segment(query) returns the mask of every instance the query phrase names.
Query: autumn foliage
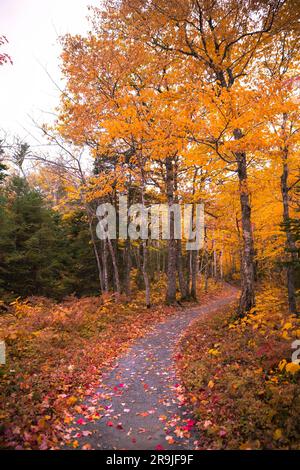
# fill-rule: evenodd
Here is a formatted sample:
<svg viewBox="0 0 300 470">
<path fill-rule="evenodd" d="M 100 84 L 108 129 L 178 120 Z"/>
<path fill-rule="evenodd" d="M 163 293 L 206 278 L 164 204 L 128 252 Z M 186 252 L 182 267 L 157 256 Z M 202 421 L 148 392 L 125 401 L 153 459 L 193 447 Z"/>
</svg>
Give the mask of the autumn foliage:
<svg viewBox="0 0 300 470">
<path fill-rule="evenodd" d="M 101 409 L 87 408 L 84 400 L 93 392 L 103 371 L 138 337 L 182 307 L 210 301 L 209 294 L 229 282 L 239 291 L 239 300 L 229 308 L 199 319 L 183 337 L 177 357 L 179 373 L 184 386 L 182 403 L 190 402 L 196 417 L 188 422 L 197 431 L 197 446 L 204 449 L 299 449 L 299 363 L 291 359 L 291 343 L 299 337 L 300 241 L 300 175 L 299 156 L 300 134 L 300 79 L 299 2 L 294 0 L 223 0 L 108 0 L 90 9 L 89 33 L 62 36 L 60 65 L 64 85 L 53 122 L 39 125 L 43 138 L 56 151 L 50 155 L 33 151 L 27 143 L 0 138 L 0 317 L 1 337 L 7 344 L 7 364 L 0 369 L 2 379 L 4 447 L 19 449 L 56 449 L 65 446 L 78 447 L 67 430 L 73 427 L 76 412 L 93 422 L 102 419 Z M 174 204 L 192 205 L 190 225 L 194 229 L 196 205 L 204 204 L 205 219 L 202 246 L 189 251 L 186 236 L 176 238 L 174 216 L 170 217 L 170 238 L 157 240 L 147 236 L 132 239 L 116 230 L 116 238 L 97 238 L 98 206 L 110 203 L 120 216 L 119 196 L 126 196 L 129 206 L 141 204 L 148 209 L 154 204 L 165 204 L 169 213 Z M 0 65 L 11 60 L 4 52 L 0 56 Z M 150 235 L 152 227 L 147 219 L 146 232 Z M 0 36 L 0 48 L 7 40 Z"/>
<path fill-rule="evenodd" d="M 86 420 L 94 421 L 101 418 L 100 404 L 95 411 L 81 407 L 83 400 L 92 394 L 103 372 L 110 366 L 117 356 L 126 350 L 133 340 L 146 333 L 154 324 L 163 320 L 177 310 L 161 304 L 162 292 L 162 285 L 156 285 L 156 307 L 148 311 L 143 305 L 143 296 L 139 295 L 130 303 L 116 303 L 113 297 L 109 295 L 101 299 L 95 297 L 79 300 L 69 297 L 60 305 L 43 298 L 30 298 L 26 301 L 16 300 L 11 306 L 11 312 L 0 319 L 1 337 L 5 339 L 9 353 L 8 362 L 1 370 L 1 403 L 6 405 L 1 411 L 2 433 L 2 446 L 7 448 L 26 449 L 46 449 L 57 448 L 66 443 L 65 433 L 75 420 L 74 415 L 82 410 Z"/>
<path fill-rule="evenodd" d="M 200 448 L 223 449 L 299 449 L 299 429 L 297 417 L 300 409 L 299 394 L 299 374 L 300 366 L 291 360 L 292 353 L 291 344 L 300 338 L 299 319 L 294 315 L 289 315 L 286 303 L 279 288 L 270 288 L 266 284 L 257 297 L 256 314 L 250 313 L 243 319 L 232 318 L 233 306 L 215 315 L 207 315 L 192 326 L 181 341 L 181 356 L 178 362 L 179 371 L 187 392 L 188 399 L 198 418 L 198 428 Z"/>
</svg>

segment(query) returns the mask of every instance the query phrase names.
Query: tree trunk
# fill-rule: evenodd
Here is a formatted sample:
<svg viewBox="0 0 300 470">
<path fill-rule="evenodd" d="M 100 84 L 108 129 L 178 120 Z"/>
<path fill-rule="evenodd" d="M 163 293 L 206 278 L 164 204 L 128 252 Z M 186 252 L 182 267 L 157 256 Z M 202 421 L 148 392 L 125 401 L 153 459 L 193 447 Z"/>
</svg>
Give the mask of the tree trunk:
<svg viewBox="0 0 300 470">
<path fill-rule="evenodd" d="M 191 290 L 190 295 L 193 300 L 197 300 L 197 284 L 198 264 L 198 252 L 197 250 L 193 250 L 192 252 L 191 250 Z"/>
<path fill-rule="evenodd" d="M 94 234 L 92 221 L 92 217 L 87 209 L 88 214 L 88 218 L 89 230 L 92 243 L 95 256 L 97 265 L 99 284 L 100 288 L 100 292 L 103 293 L 104 289 L 103 280 L 103 276 L 100 259 L 97 247 L 96 240 Z"/>
<path fill-rule="evenodd" d="M 250 311 L 255 305 L 254 278 L 254 248 L 251 221 L 251 210 L 247 176 L 247 161 L 245 152 L 238 152 L 235 154 L 237 163 L 237 169 L 239 181 L 239 187 L 242 222 L 243 250 L 241 264 L 241 284 L 242 290 L 238 310 L 239 316 L 244 316 L 245 312 Z M 239 129 L 234 129 L 234 136 L 236 140 L 242 138 L 242 131 Z"/>
<path fill-rule="evenodd" d="M 130 276 L 131 268 L 131 248 L 130 241 L 127 237 L 125 244 L 125 272 L 124 287 L 125 293 L 128 298 L 130 298 L 131 292 Z"/>
<path fill-rule="evenodd" d="M 223 280 L 223 247 L 221 248 L 220 257 L 220 279 Z"/>
<path fill-rule="evenodd" d="M 183 263 L 182 254 L 182 245 L 181 240 L 177 240 L 177 269 L 178 273 L 179 285 L 181 296 L 181 300 L 186 300 L 187 298 L 187 288 L 184 275 Z"/>
<path fill-rule="evenodd" d="M 191 270 L 191 251 L 189 251 L 187 252 L 186 263 L 186 293 L 188 300 L 190 297 L 190 288 Z"/>
<path fill-rule="evenodd" d="M 187 295 L 187 289 L 184 274 L 184 268 L 182 254 L 182 242 L 180 239 L 176 241 L 176 252 L 177 250 L 176 258 L 176 262 L 178 275 L 179 287 L 180 290 L 181 300 L 187 300 L 188 296 Z M 174 181 L 174 199 L 175 203 L 178 203 L 178 195 L 177 191 L 178 187 L 178 181 L 177 177 L 178 173 L 178 167 L 176 164 L 173 167 Z"/>
<path fill-rule="evenodd" d="M 287 161 L 288 153 L 288 149 L 285 147 L 283 157 L 283 162 L 281 180 L 281 189 L 283 205 L 283 221 L 285 229 L 286 235 L 286 248 L 289 254 L 290 259 L 286 270 L 287 278 L 288 299 L 289 309 L 289 313 L 297 313 L 296 299 L 295 290 L 295 272 L 293 264 L 293 261 L 295 261 L 296 247 L 294 239 L 292 234 L 289 229 L 288 223 L 290 218 L 289 211 L 289 201 L 288 178 L 288 165 Z"/>
<path fill-rule="evenodd" d="M 148 256 L 147 249 L 147 244 L 146 240 L 143 240 L 142 244 L 143 250 L 143 257 L 142 270 L 145 287 L 146 307 L 150 309 L 151 304 L 150 295 L 150 288 L 149 277 L 147 271 L 147 260 Z"/>
<path fill-rule="evenodd" d="M 176 303 L 176 256 L 177 252 L 176 247 L 176 241 L 174 237 L 174 213 L 170 211 L 170 234 L 168 242 L 168 250 L 167 273 L 167 281 L 166 304 L 172 304 Z M 167 156 L 166 161 L 166 183 L 167 199 L 169 207 L 170 209 L 174 202 L 174 175 L 172 158 Z"/>
<path fill-rule="evenodd" d="M 213 238 L 212 242 L 213 250 L 213 275 L 214 279 L 217 279 L 217 254 L 215 245 L 215 241 Z"/>
<path fill-rule="evenodd" d="M 209 263 L 207 253 L 206 251 L 206 259 L 205 270 L 205 274 L 204 291 L 206 294 L 208 291 L 208 284 L 209 268 Z"/>
<path fill-rule="evenodd" d="M 104 292 L 108 292 L 109 290 L 108 274 L 107 263 L 107 244 L 106 240 L 103 240 L 102 262 L 103 266 L 103 272 L 104 288 Z"/>
<path fill-rule="evenodd" d="M 147 270 L 147 263 L 148 257 L 147 242 L 146 240 L 142 240 L 143 257 L 142 270 L 145 288 L 146 306 L 148 308 L 150 308 L 151 304 L 150 297 L 150 285 L 149 278 Z M 144 170 L 143 168 L 141 169 L 142 185 L 141 194 L 142 204 L 145 209 L 145 200 L 144 196 L 145 186 L 145 179 Z"/>
<path fill-rule="evenodd" d="M 117 298 L 119 298 L 121 290 L 120 283 L 119 273 L 117 263 L 115 252 L 113 245 L 110 239 L 108 238 L 107 240 L 110 254 L 112 259 L 113 269 L 115 282 Z"/>
</svg>

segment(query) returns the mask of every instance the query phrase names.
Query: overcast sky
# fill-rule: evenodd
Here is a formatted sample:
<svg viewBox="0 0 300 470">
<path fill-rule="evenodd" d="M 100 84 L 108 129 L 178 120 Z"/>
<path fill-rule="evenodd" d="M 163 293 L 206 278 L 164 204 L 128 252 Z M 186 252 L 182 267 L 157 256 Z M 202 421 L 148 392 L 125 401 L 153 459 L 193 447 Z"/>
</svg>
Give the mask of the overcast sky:
<svg viewBox="0 0 300 470">
<path fill-rule="evenodd" d="M 13 66 L 7 64 L 0 67 L 0 128 L 11 134 L 17 134 L 23 138 L 29 133 L 34 135 L 26 138 L 30 144 L 38 143 L 34 137 L 40 140 L 40 136 L 31 121 L 30 116 L 42 123 L 54 119 L 49 112 L 53 111 L 58 102 L 59 92 L 47 75 L 45 68 L 56 83 L 60 83 L 59 57 L 60 53 L 60 48 L 57 37 L 66 33 L 83 33 L 88 30 L 88 22 L 86 18 L 88 14 L 87 5 L 100 5 L 100 0 L 0 0 L 0 35 L 5 35 L 9 41 L 9 45 L 2 47 L 2 52 L 7 52 L 12 56 Z"/>
</svg>

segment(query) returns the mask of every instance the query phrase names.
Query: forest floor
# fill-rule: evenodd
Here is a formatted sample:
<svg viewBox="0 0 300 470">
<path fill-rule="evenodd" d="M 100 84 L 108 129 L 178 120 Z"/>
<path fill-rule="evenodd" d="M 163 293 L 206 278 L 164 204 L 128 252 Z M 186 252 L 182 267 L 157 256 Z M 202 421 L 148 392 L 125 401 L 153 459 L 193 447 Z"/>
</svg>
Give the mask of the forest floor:
<svg viewBox="0 0 300 470">
<path fill-rule="evenodd" d="M 76 299 L 71 297 L 58 304 L 48 299 L 36 298 L 15 301 L 8 312 L 0 316 L 0 333 L 7 346 L 7 363 L 0 368 L 1 382 L 1 447 L 10 449 L 158 449 L 300 449 L 299 413 L 300 409 L 300 366 L 291 359 L 295 340 L 299 345 L 300 333 L 300 319 L 288 313 L 285 296 L 281 286 L 260 285 L 255 309 L 242 318 L 237 318 L 235 308 L 238 290 L 231 286 L 211 281 L 207 293 L 203 293 L 203 285 L 199 284 L 199 303 L 168 307 L 164 303 L 164 280 L 160 280 L 153 291 L 153 307 L 147 309 L 144 304 L 144 292 L 135 292 L 131 302 L 121 298 L 118 303 L 113 296 Z"/>
<path fill-rule="evenodd" d="M 76 416 L 76 426 L 72 426 L 68 431 L 63 441 L 76 442 L 75 447 L 91 449 L 155 449 L 159 450 L 168 449 L 197 449 L 197 442 L 194 431 L 195 421 L 190 409 L 185 405 L 185 398 L 177 377 L 175 363 L 178 340 L 191 322 L 196 318 L 208 312 L 212 313 L 235 300 L 239 290 L 227 285 L 222 291 L 207 303 L 192 309 L 185 309 L 156 326 L 152 332 L 137 340 L 126 354 L 119 358 L 112 369 L 101 377 L 101 386 L 85 401 L 84 406 L 88 410 L 92 408 L 104 410 L 101 420 L 90 422 L 86 420 L 85 413 Z"/>
<path fill-rule="evenodd" d="M 165 281 L 162 277 L 154 284 L 151 297 L 153 305 L 150 309 L 145 308 L 144 291 L 133 291 L 131 300 L 122 297 L 118 302 L 111 293 L 105 296 L 77 298 L 71 296 L 59 304 L 47 298 L 33 297 L 26 299 L 18 299 L 11 304 L 8 312 L 0 315 L 0 336 L 6 343 L 6 364 L 0 367 L 1 386 L 0 391 L 1 408 L 0 413 L 0 447 L 19 449 L 59 449 L 65 444 L 73 448 L 79 448 L 78 438 L 73 439 L 72 427 L 83 421 L 80 417 L 76 420 L 76 415 L 84 415 L 84 420 L 90 422 L 104 421 L 107 405 L 88 406 L 83 403 L 95 393 L 103 376 L 139 339 L 149 334 L 160 324 L 171 318 L 184 318 L 187 312 L 199 305 L 208 305 L 217 296 L 222 296 L 222 287 L 220 283 L 210 280 L 207 294 L 203 290 L 201 279 L 199 279 L 199 304 L 187 302 L 182 306 L 166 306 L 164 302 Z M 91 434 L 86 429 L 82 434 L 85 438 Z"/>
<path fill-rule="evenodd" d="M 255 450 L 262 449 L 282 449 L 287 450 L 300 448 L 300 397 L 299 393 L 300 379 L 299 350 L 300 340 L 300 319 L 295 315 L 289 314 L 285 294 L 280 286 L 265 284 L 259 285 L 256 298 L 256 307 L 242 318 L 237 318 L 234 307 L 229 306 L 212 313 L 208 312 L 198 317 L 181 337 L 179 346 L 180 356 L 177 361 L 177 367 L 186 398 L 193 410 L 196 423 L 195 432 L 199 449 Z"/>
</svg>

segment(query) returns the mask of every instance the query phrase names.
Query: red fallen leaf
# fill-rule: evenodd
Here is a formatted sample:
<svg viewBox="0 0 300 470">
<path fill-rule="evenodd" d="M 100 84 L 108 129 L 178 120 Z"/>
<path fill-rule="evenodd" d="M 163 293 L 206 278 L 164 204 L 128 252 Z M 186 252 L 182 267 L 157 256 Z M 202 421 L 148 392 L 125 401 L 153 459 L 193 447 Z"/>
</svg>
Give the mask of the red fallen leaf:
<svg viewBox="0 0 300 470">
<path fill-rule="evenodd" d="M 122 430 L 124 429 L 122 425 L 122 423 L 118 423 L 116 427 L 117 429 Z"/>
<path fill-rule="evenodd" d="M 171 436 L 166 436 L 166 441 L 167 439 L 168 444 L 170 444 L 170 445 L 175 443 L 175 441 L 173 437 Z"/>
<path fill-rule="evenodd" d="M 81 418 L 79 418 L 76 422 L 78 423 L 76 424 L 83 425 L 85 424 L 85 421 Z"/>
<path fill-rule="evenodd" d="M 136 443 L 136 438 L 133 438 L 131 439 L 132 443 Z"/>
<path fill-rule="evenodd" d="M 155 447 L 155 450 L 165 450 L 163 446 L 159 444 Z"/>
<path fill-rule="evenodd" d="M 106 424 L 107 426 L 111 427 L 115 426 L 114 425 L 112 421 L 108 421 Z"/>
<path fill-rule="evenodd" d="M 48 448 L 47 442 L 45 440 L 40 444 L 39 449 L 42 450 L 47 450 Z"/>
<path fill-rule="evenodd" d="M 119 385 L 120 388 L 123 388 L 124 386 L 123 382 L 122 384 L 121 382 Z"/>
<path fill-rule="evenodd" d="M 174 356 L 176 360 L 179 360 L 183 358 L 183 355 L 180 353 L 179 353 Z"/>
<path fill-rule="evenodd" d="M 192 419 L 190 419 L 187 421 L 187 425 L 190 427 L 193 427 L 195 425 L 196 421 Z"/>
<path fill-rule="evenodd" d="M 196 422 L 195 420 L 189 419 L 188 421 L 187 419 L 186 425 L 181 428 L 186 431 L 190 431 L 192 429 Z"/>
</svg>

